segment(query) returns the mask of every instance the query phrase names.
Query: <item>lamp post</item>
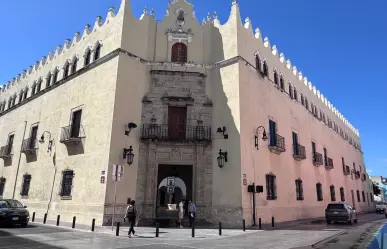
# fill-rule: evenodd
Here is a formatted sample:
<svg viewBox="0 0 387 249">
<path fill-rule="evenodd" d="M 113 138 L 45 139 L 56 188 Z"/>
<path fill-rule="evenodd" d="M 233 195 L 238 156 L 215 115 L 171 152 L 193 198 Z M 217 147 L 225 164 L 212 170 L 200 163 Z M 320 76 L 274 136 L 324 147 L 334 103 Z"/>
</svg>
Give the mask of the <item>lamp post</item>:
<svg viewBox="0 0 387 249">
<path fill-rule="evenodd" d="M 134 157 L 133 150 L 132 146 L 130 146 L 129 149 L 124 148 L 123 151 L 123 156 L 124 160 L 126 157 L 128 165 L 131 165 L 133 162 Z"/>
<path fill-rule="evenodd" d="M 259 126 L 256 130 L 256 135 L 254 136 L 255 144 L 256 149 L 259 150 L 258 144 L 258 140 L 259 132 L 262 131 L 262 139 L 263 141 L 267 141 L 268 139 L 267 134 L 264 127 L 263 126 Z"/>
<path fill-rule="evenodd" d="M 218 165 L 221 168 L 223 168 L 226 161 L 227 162 L 228 160 L 228 153 L 226 152 L 222 152 L 221 148 L 219 151 L 219 156 L 217 157 Z"/>
<path fill-rule="evenodd" d="M 47 131 L 44 131 L 39 141 L 41 144 L 45 143 L 45 134 L 49 134 L 48 143 L 47 153 L 49 153 L 49 151 L 51 156 L 52 147 L 54 143 L 54 139 L 52 139 L 52 137 L 51 132 Z M 54 171 L 54 175 L 53 179 L 52 186 L 49 203 L 48 202 L 47 210 L 47 214 L 48 216 L 49 209 L 52 201 L 53 193 L 54 186 L 57 172 L 56 161 L 56 153 L 54 153 L 53 158 Z"/>
</svg>

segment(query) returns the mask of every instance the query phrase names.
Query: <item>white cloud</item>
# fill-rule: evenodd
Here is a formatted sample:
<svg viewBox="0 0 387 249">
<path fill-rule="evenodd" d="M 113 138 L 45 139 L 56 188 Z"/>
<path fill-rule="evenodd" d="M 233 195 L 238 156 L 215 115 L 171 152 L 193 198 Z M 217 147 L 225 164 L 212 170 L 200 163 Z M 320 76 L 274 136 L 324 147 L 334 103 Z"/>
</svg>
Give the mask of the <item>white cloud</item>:
<svg viewBox="0 0 387 249">
<path fill-rule="evenodd" d="M 368 169 L 367 172 L 368 173 L 372 173 L 372 169 Z"/>
</svg>

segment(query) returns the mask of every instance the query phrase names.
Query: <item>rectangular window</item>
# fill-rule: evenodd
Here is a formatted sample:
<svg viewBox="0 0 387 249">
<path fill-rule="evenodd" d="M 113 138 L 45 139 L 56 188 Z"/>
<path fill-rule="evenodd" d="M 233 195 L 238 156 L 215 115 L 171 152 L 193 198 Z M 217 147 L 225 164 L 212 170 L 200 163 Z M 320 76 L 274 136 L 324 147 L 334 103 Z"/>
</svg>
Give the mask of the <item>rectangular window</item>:
<svg viewBox="0 0 387 249">
<path fill-rule="evenodd" d="M 7 146 L 8 146 L 7 149 L 7 155 L 11 155 L 12 153 L 13 144 L 14 140 L 14 134 L 10 134 L 12 135 L 9 135 Z"/>
<path fill-rule="evenodd" d="M 82 115 L 82 109 L 80 110 L 75 111 L 72 113 L 71 128 L 71 138 L 78 138 L 80 134 L 81 121 Z"/>
<path fill-rule="evenodd" d="M 28 196 L 29 190 L 30 189 L 31 175 L 29 175 L 27 174 L 23 176 L 22 188 L 21 189 L 20 195 L 23 196 Z"/>
<path fill-rule="evenodd" d="M 344 189 L 342 186 L 340 189 L 340 193 L 341 201 L 344 202 L 345 200 L 345 194 Z"/>
<path fill-rule="evenodd" d="M 316 151 L 316 146 L 315 142 L 312 142 L 312 154 L 315 155 Z"/>
<path fill-rule="evenodd" d="M 267 200 L 275 200 L 277 199 L 276 190 L 276 176 L 272 175 L 266 175 L 266 184 L 267 196 Z"/>
<path fill-rule="evenodd" d="M 327 166 L 328 166 L 327 150 L 326 148 L 325 148 L 323 148 L 324 156 L 324 165 Z"/>
<path fill-rule="evenodd" d="M 72 192 L 73 180 L 74 174 L 72 170 L 67 170 L 62 172 L 62 179 L 60 196 L 65 197 L 70 197 Z"/>
<path fill-rule="evenodd" d="M 297 133 L 293 132 L 292 131 L 293 147 L 293 155 L 299 155 L 298 146 L 298 137 Z"/>
<path fill-rule="evenodd" d="M 183 107 L 169 106 L 168 109 L 168 138 L 174 140 L 184 140 L 186 137 L 187 114 L 187 107 Z"/>
<path fill-rule="evenodd" d="M 301 179 L 297 179 L 295 182 L 296 186 L 296 199 L 299 200 L 304 200 L 303 193 L 303 184 Z"/>
<path fill-rule="evenodd" d="M 331 200 L 332 202 L 336 201 L 335 192 L 335 188 L 332 184 L 330 187 L 330 190 Z"/>
<path fill-rule="evenodd" d="M 360 197 L 360 193 L 358 189 L 357 192 L 357 198 L 358 202 L 361 202 Z"/>
<path fill-rule="evenodd" d="M 269 125 L 270 141 L 270 146 L 276 146 L 277 142 L 276 144 L 277 137 L 276 139 L 276 122 L 275 122 L 271 120 L 269 120 Z"/>
<path fill-rule="evenodd" d="M 0 196 L 3 196 L 4 190 L 5 188 L 6 178 L 2 177 L 0 177 Z"/>
<path fill-rule="evenodd" d="M 319 201 L 323 201 L 323 196 L 322 187 L 321 183 L 317 183 L 316 186 L 317 200 Z"/>
<path fill-rule="evenodd" d="M 345 173 L 346 172 L 346 168 L 344 159 L 342 156 L 342 164 L 343 172 Z"/>
<path fill-rule="evenodd" d="M 365 201 L 365 194 L 363 190 L 362 192 L 362 197 L 364 203 Z"/>
<path fill-rule="evenodd" d="M 32 127 L 31 130 L 29 145 L 30 150 L 31 149 L 35 148 L 37 136 L 38 129 L 38 125 L 36 125 Z"/>
</svg>

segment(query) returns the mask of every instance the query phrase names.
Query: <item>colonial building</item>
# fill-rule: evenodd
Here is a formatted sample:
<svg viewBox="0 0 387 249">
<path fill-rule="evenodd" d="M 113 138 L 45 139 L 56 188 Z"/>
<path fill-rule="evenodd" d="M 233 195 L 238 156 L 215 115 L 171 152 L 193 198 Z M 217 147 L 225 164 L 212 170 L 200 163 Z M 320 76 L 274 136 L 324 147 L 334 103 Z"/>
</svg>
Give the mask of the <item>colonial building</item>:
<svg viewBox="0 0 387 249">
<path fill-rule="evenodd" d="M 133 16 L 129 0 L 123 0 L 118 13 L 112 7 L 104 20 L 98 16 L 94 25 L 86 25 L 82 33 L 77 32 L 72 40 L 68 40 L 3 86 L 0 92 L 0 196 L 19 199 L 41 218 L 46 212 L 50 220 L 60 214 L 62 220 L 70 221 L 74 215 L 79 223 L 90 224 L 94 217 L 97 224 L 110 224 L 113 214 L 113 204 L 116 199 L 115 220 L 122 220 L 128 199 L 136 199 L 143 222 L 170 218 L 175 215 L 174 205 L 184 198 L 191 199 L 197 206 L 197 220 L 210 223 L 221 221 L 227 226 L 239 226 L 245 218 L 247 225 L 252 225 L 255 219 L 283 221 L 323 216 L 327 203 L 345 201 L 353 204 L 359 212 L 369 210 L 372 192 L 366 182 L 365 167 L 358 132 L 312 83 L 257 29 L 253 30 L 249 17 L 242 23 L 238 1 L 232 2 L 229 20 L 221 25 L 216 14 L 209 16 L 201 23 L 196 19 L 192 4 L 184 0 L 172 0 L 163 21 L 155 21 L 154 11 L 145 9 L 139 20 Z M 117 184 L 116 198 L 114 194 L 113 164 L 124 166 L 124 175 Z"/>
</svg>

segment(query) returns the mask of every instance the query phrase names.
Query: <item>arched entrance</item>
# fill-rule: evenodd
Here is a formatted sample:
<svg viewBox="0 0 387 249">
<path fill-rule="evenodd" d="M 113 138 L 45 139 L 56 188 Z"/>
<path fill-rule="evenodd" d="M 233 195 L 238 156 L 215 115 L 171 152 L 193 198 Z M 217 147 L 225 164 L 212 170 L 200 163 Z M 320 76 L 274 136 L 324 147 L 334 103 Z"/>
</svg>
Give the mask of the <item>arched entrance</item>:
<svg viewBox="0 0 387 249">
<path fill-rule="evenodd" d="M 192 187 L 193 178 L 192 165 L 158 165 L 158 174 L 156 206 L 156 211 L 157 219 L 176 220 L 178 213 L 178 204 L 183 200 L 192 200 L 193 192 L 193 185 Z"/>
</svg>

